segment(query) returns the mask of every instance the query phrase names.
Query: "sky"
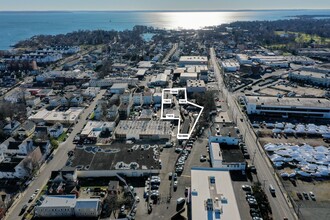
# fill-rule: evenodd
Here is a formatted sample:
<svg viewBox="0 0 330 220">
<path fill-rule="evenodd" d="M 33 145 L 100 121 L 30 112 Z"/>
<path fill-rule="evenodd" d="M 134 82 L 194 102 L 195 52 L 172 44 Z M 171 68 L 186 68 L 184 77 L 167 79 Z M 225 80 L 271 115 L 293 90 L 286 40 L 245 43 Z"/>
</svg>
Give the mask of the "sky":
<svg viewBox="0 0 330 220">
<path fill-rule="evenodd" d="M 0 11 L 36 11 L 59 10 L 101 10 L 105 11 L 118 10 L 236 10 L 253 9 L 257 10 L 264 9 L 330 9 L 330 0 L 0 0 Z"/>
</svg>

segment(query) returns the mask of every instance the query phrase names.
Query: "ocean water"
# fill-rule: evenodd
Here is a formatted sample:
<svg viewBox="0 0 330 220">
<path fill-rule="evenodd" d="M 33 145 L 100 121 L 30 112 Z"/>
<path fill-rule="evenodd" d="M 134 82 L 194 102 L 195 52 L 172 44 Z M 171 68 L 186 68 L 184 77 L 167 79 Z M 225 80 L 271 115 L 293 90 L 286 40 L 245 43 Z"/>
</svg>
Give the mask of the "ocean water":
<svg viewBox="0 0 330 220">
<path fill-rule="evenodd" d="M 330 15 L 330 10 L 276 10 L 266 11 L 236 11 L 178 12 L 102 12 L 10 12 L 0 12 L 0 49 L 8 49 L 17 42 L 39 34 L 50 35 L 72 32 L 78 30 L 94 30 L 98 29 L 111 30 L 120 30 L 131 29 L 136 25 L 141 25 L 150 26 L 167 29 L 176 29 L 180 28 L 187 29 L 197 29 L 207 26 L 211 26 L 238 21 L 268 20 L 289 19 L 289 16 L 304 15 Z"/>
</svg>

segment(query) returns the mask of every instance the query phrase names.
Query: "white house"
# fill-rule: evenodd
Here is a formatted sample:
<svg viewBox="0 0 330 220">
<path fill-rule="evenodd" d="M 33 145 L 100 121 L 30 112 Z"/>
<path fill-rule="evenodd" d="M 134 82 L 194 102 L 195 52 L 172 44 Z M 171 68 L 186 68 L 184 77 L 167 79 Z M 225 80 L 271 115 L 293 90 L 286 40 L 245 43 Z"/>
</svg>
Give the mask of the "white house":
<svg viewBox="0 0 330 220">
<path fill-rule="evenodd" d="M 1 143 L 0 147 L 0 151 L 1 151 L 6 154 L 28 155 L 31 152 L 33 151 L 33 141 L 30 139 L 26 139 L 23 141 L 17 141 L 11 137 Z"/>
</svg>

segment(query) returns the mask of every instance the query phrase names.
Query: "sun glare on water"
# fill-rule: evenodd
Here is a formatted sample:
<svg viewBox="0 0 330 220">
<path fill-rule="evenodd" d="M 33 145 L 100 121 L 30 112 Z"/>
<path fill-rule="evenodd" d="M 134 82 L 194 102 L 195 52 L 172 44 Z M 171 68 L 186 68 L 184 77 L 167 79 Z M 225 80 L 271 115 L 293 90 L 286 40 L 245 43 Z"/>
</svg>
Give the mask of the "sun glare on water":
<svg viewBox="0 0 330 220">
<path fill-rule="evenodd" d="M 165 12 L 163 13 L 158 13 L 159 19 L 163 21 L 165 26 L 164 28 L 176 29 L 180 28 L 185 29 L 197 29 L 202 28 L 208 26 L 212 26 L 219 25 L 224 23 L 228 23 L 229 21 L 233 19 L 234 13 L 232 12 L 176 12 Z"/>
</svg>

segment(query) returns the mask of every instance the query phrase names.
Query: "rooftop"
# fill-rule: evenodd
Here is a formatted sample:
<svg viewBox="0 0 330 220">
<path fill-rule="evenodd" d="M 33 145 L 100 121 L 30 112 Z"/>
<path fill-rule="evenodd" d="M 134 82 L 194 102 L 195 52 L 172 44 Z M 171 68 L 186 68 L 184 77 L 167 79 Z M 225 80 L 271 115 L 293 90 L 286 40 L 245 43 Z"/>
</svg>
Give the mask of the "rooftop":
<svg viewBox="0 0 330 220">
<path fill-rule="evenodd" d="M 328 73 L 324 73 L 312 71 L 307 71 L 304 70 L 300 71 L 294 71 L 290 73 L 295 74 L 308 77 L 310 76 L 311 77 L 322 79 L 330 79 L 330 75 Z"/>
<path fill-rule="evenodd" d="M 183 72 L 185 73 L 181 73 L 180 77 L 186 77 L 193 78 L 197 78 L 197 73 L 195 72 L 191 72 L 187 73 L 189 72 Z"/>
<path fill-rule="evenodd" d="M 45 196 L 43 201 L 40 207 L 67 207 L 74 208 L 76 204 L 76 196 L 74 195 L 65 195 L 57 196 L 53 195 L 55 196 Z"/>
<path fill-rule="evenodd" d="M 121 120 L 117 126 L 115 130 L 116 135 L 117 134 L 127 134 L 154 135 L 158 135 L 171 134 L 170 123 L 169 121 L 139 121 Z"/>
<path fill-rule="evenodd" d="M 205 87 L 205 82 L 202 80 L 188 80 L 187 83 L 187 87 Z"/>
<path fill-rule="evenodd" d="M 195 62 L 207 62 L 208 60 L 209 59 L 205 56 L 181 56 L 179 60 L 181 62 L 188 62 L 186 61 L 190 62 L 188 61 Z"/>
<path fill-rule="evenodd" d="M 114 83 L 111 87 L 111 89 L 127 89 L 128 87 L 128 83 Z"/>
<path fill-rule="evenodd" d="M 330 108 L 330 101 L 326 99 L 322 98 L 306 98 L 298 97 L 300 98 L 294 97 L 285 97 L 279 98 L 275 97 L 263 96 L 245 96 L 248 104 L 262 105 L 269 106 L 274 106 L 293 107 L 297 107 L 318 108 Z"/>
<path fill-rule="evenodd" d="M 241 219 L 240 216 L 233 188 L 230 176 L 229 171 L 225 171 L 209 168 L 199 168 L 193 167 L 191 170 L 191 188 L 192 220 L 208 219 L 209 220 L 217 219 L 228 220 L 237 219 Z"/>
<path fill-rule="evenodd" d="M 89 146 L 82 148 L 76 148 L 74 152 L 74 157 L 70 165 L 72 167 L 77 167 L 82 170 L 116 170 L 125 169 L 123 170 L 132 169 L 140 170 L 143 169 L 159 169 L 159 161 L 154 159 L 154 150 L 155 144 L 164 144 L 163 142 L 151 141 L 149 139 L 148 144 L 141 144 L 137 145 L 131 144 L 127 144 L 124 142 L 114 142 L 108 146 Z"/>
</svg>

